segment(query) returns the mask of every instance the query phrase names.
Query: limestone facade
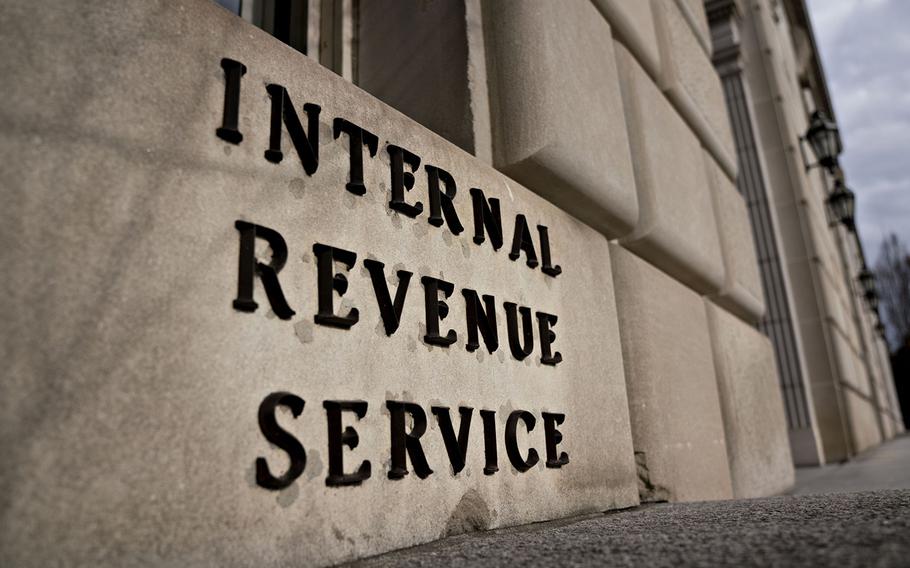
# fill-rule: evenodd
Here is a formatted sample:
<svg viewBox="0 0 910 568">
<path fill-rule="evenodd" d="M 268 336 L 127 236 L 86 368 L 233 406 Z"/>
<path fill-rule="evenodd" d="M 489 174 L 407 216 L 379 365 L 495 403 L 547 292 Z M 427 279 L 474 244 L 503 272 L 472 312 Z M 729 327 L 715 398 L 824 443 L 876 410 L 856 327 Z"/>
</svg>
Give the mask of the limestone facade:
<svg viewBox="0 0 910 568">
<path fill-rule="evenodd" d="M 842 461 L 899 433 L 900 411 L 890 394 L 894 389 L 890 368 L 882 363 L 881 352 L 888 349 L 876 328 L 878 314 L 868 304 L 858 278 L 866 263 L 855 229 L 833 218 L 825 203 L 837 180 L 846 181 L 845 171 L 811 167 L 814 158 L 804 137 L 812 112 L 821 111 L 833 119 L 834 115 L 804 1 L 798 0 L 762 0 L 754 2 L 707 0 L 706 6 L 714 40 L 714 61 L 723 82 L 736 140 L 740 172 L 738 186 L 748 202 L 768 311 L 760 326 L 774 343 L 795 463 L 809 465 Z"/>
<path fill-rule="evenodd" d="M 465 532 L 631 507 L 643 502 L 757 497 L 785 491 L 793 482 L 795 464 L 841 460 L 902 431 L 884 349 L 852 274 L 863 265 L 853 234 L 828 222 L 823 202 L 830 181 L 802 168 L 797 144 L 811 110 L 799 81 L 793 7 L 766 0 L 750 3 L 690 0 L 454 0 L 445 2 L 338 0 L 88 0 L 78 3 L 17 0 L 0 4 L 2 62 L 0 259 L 12 269 L 2 285 L 4 381 L 0 382 L 0 525 L 0 564 L 329 565 Z"/>
</svg>

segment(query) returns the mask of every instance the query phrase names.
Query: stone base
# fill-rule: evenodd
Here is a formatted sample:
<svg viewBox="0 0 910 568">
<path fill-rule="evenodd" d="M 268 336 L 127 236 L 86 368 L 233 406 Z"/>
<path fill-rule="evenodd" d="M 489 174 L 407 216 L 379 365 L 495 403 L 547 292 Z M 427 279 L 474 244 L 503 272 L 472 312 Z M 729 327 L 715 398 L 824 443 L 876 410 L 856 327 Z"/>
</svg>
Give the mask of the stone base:
<svg viewBox="0 0 910 568">
<path fill-rule="evenodd" d="M 772 347 L 769 340 L 755 329 L 706 300 L 707 310 L 725 430 L 734 494 L 735 498 L 763 497 L 780 493 L 791 487 L 794 481 L 794 470 L 789 448 L 787 427 Z"/>
<path fill-rule="evenodd" d="M 725 438 L 705 311 L 701 297 L 619 245 L 610 245 L 632 424 L 632 433 L 637 462 L 642 500 L 692 501 L 731 498 L 732 490 Z"/>
</svg>

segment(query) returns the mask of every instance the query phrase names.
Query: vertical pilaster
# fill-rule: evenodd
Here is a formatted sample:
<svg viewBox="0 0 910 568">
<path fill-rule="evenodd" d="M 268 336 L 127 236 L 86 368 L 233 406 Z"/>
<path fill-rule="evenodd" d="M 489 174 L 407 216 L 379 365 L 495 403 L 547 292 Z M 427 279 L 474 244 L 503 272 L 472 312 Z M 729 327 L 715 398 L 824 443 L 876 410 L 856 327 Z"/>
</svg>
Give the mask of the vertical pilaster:
<svg viewBox="0 0 910 568">
<path fill-rule="evenodd" d="M 785 407 L 794 461 L 800 466 L 824 463 L 823 451 L 818 439 L 814 415 L 807 393 L 802 350 L 795 328 L 791 307 L 792 300 L 781 253 L 779 249 L 775 213 L 769 202 L 767 182 L 753 115 L 749 87 L 743 76 L 742 37 L 742 12 L 738 0 L 707 0 L 705 4 L 709 21 L 713 46 L 713 63 L 720 76 L 732 125 L 739 172 L 737 187 L 746 201 L 757 253 L 767 314 L 759 323 L 759 329 L 770 338 L 773 345 Z"/>
</svg>

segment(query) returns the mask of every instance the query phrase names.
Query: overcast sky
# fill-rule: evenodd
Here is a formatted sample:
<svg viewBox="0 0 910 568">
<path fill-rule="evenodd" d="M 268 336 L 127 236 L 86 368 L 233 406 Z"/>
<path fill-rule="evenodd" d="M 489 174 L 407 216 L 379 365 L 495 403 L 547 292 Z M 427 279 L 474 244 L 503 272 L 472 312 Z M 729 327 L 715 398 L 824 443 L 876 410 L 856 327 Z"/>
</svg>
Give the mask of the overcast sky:
<svg viewBox="0 0 910 568">
<path fill-rule="evenodd" d="M 848 185 L 856 192 L 858 225 L 870 265 L 874 263 L 883 235 L 895 231 L 906 244 L 910 244 L 910 0 L 807 0 L 844 145 L 841 161 Z"/>
</svg>

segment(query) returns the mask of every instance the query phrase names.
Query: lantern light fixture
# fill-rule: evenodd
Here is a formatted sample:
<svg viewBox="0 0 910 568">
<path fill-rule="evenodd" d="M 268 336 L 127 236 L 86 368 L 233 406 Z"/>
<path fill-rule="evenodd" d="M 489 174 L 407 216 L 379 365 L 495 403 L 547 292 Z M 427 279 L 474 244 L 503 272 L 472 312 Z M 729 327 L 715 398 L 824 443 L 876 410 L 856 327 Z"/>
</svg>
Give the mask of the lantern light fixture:
<svg viewBox="0 0 910 568">
<path fill-rule="evenodd" d="M 867 303 L 872 311 L 877 313 L 877 310 L 879 302 L 875 276 L 865 265 L 857 277 L 860 284 Z"/>
<path fill-rule="evenodd" d="M 877 311 L 879 304 L 879 298 L 877 293 L 874 289 L 873 291 L 865 293 L 865 297 L 867 304 L 872 311 Z"/>
<path fill-rule="evenodd" d="M 817 161 L 815 165 L 806 163 L 806 171 L 815 166 L 822 166 L 833 175 L 838 165 L 838 157 L 842 151 L 842 146 L 839 134 L 839 130 L 835 122 L 828 117 L 824 112 L 817 110 L 812 113 L 807 131 L 802 139 L 807 141 Z"/>
<path fill-rule="evenodd" d="M 836 180 L 834 189 L 828 197 L 827 203 L 831 216 L 836 220 L 846 226 L 852 232 L 855 228 L 854 216 L 855 212 L 855 195 L 840 179 Z"/>
<path fill-rule="evenodd" d="M 876 292 L 875 276 L 867 267 L 863 267 L 862 271 L 858 274 L 857 278 L 865 295 Z"/>
</svg>

